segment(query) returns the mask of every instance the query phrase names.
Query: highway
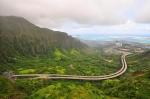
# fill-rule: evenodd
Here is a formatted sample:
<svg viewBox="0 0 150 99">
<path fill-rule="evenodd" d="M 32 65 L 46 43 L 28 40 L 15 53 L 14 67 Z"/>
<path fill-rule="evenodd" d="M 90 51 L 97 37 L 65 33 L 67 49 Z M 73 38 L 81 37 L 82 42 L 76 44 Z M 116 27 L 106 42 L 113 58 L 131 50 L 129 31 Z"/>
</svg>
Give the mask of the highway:
<svg viewBox="0 0 150 99">
<path fill-rule="evenodd" d="M 108 79 L 115 78 L 119 76 L 120 76 L 126 72 L 127 68 L 127 63 L 125 57 L 129 54 L 127 53 L 123 53 L 122 57 L 121 55 L 121 60 L 122 66 L 119 70 L 114 73 L 108 75 L 96 76 L 85 76 L 71 75 L 67 75 L 53 74 L 26 74 L 18 75 L 14 75 L 11 77 L 20 78 L 25 78 L 25 77 L 33 79 L 66 79 L 70 80 L 68 79 L 73 80 L 92 80 L 90 81 L 103 80 Z"/>
</svg>

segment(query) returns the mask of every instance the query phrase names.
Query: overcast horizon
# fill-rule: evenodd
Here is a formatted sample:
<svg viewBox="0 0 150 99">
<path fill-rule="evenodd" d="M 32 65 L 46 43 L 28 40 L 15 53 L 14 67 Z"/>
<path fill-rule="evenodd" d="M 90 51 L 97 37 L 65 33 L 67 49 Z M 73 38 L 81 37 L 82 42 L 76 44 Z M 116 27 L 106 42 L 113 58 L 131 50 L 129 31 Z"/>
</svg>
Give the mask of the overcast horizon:
<svg viewBox="0 0 150 99">
<path fill-rule="evenodd" d="M 60 0 L 26 0 L 1 0 L 0 3 L 1 8 L 0 9 L 0 15 L 3 16 L 20 16 L 25 18 L 31 22 L 41 27 L 45 27 L 51 29 L 66 32 L 70 35 L 75 36 L 81 36 L 86 35 L 91 36 L 91 35 L 95 36 L 104 35 L 110 35 L 131 36 L 146 36 L 150 37 L 150 0 Z"/>
</svg>

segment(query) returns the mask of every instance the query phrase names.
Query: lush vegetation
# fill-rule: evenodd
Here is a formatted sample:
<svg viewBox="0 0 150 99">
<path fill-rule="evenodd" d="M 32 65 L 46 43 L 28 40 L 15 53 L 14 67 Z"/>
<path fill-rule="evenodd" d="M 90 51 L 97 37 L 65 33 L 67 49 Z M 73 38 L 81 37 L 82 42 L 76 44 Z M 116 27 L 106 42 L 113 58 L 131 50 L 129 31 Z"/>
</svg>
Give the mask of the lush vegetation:
<svg viewBox="0 0 150 99">
<path fill-rule="evenodd" d="M 16 90 L 12 92 L 16 92 L 20 93 L 18 97 L 23 97 L 29 99 L 85 99 L 85 97 L 88 99 L 149 99 L 150 95 L 149 93 L 150 91 L 150 71 L 146 70 L 147 71 L 144 71 L 144 67 L 140 70 L 143 70 L 142 75 L 132 75 L 136 72 L 129 72 L 126 74 L 133 74 L 131 75 L 127 75 L 123 77 L 115 79 L 110 80 L 98 81 L 87 81 L 65 80 L 33 80 L 19 79 L 14 82 L 7 80 L 4 86 L 1 86 L 2 90 L 1 93 L 1 97 L 6 97 L 11 96 L 12 90 Z M 64 74 L 87 75 L 91 75 L 85 71 L 88 71 L 94 75 L 101 75 L 107 73 L 114 72 L 114 70 L 120 67 L 114 67 L 118 62 L 119 56 L 117 59 L 115 55 L 107 56 L 103 55 L 99 53 L 93 54 L 95 53 L 89 54 L 81 53 L 77 50 L 73 49 L 67 52 L 64 52 L 58 49 L 56 49 L 52 56 L 48 58 L 49 57 L 32 57 L 28 58 L 24 57 L 20 57 L 16 58 L 16 62 L 10 64 L 14 64 L 15 66 L 14 70 L 16 70 L 16 73 L 53 73 Z M 131 62 L 137 61 L 136 59 L 139 59 L 136 54 L 136 57 L 132 55 L 127 59 L 131 59 L 129 62 L 129 70 L 132 69 L 136 71 L 138 67 L 140 68 L 140 64 L 133 67 L 130 67 L 134 64 Z M 150 56 L 147 53 L 145 57 L 143 61 L 147 62 L 149 60 L 145 60 Z M 2 85 L 5 82 L 2 80 L 0 80 Z M 96 68 L 94 72 L 92 68 Z M 85 63 L 88 61 L 89 65 Z M 103 65 L 106 66 L 104 70 Z M 81 61 L 76 61 L 76 59 L 80 60 Z M 48 69 L 48 68 L 52 68 L 53 69 Z M 143 65 L 141 66 L 145 66 L 147 65 Z M 69 64 L 72 63 L 72 65 Z M 110 67 L 112 66 L 113 68 Z M 91 68 L 89 69 L 86 68 Z"/>
<path fill-rule="evenodd" d="M 100 75 L 109 74 L 118 70 L 121 66 L 120 59 L 120 55 L 105 55 L 97 49 L 96 51 L 94 50 L 85 49 L 87 46 L 78 40 L 71 37 L 64 33 L 41 28 L 34 25 L 22 18 L 14 17 L 0 17 L 0 75 L 0 99 L 150 99 L 150 60 L 150 52 L 145 53 L 137 55 L 130 55 L 127 60 L 128 64 L 128 70 L 126 74 L 114 79 L 105 80 L 101 81 L 93 81 L 71 80 L 45 80 L 47 79 L 40 80 L 34 79 L 30 80 L 24 79 L 18 79 L 14 81 L 5 77 L 6 76 L 2 75 L 5 71 L 13 71 L 17 74 L 31 74 L 36 73 L 59 74 L 84 75 Z"/>
<path fill-rule="evenodd" d="M 57 49 L 56 49 L 52 55 L 47 57 L 16 57 L 14 61 L 10 66 L 11 67 L 15 68 L 16 73 L 21 74 L 25 74 L 40 73 L 44 73 L 59 74 L 63 74 L 82 75 L 97 75 L 108 74 L 112 72 L 114 72 L 119 68 L 121 67 L 120 61 L 120 57 L 115 55 L 107 56 L 103 56 L 99 53 L 95 54 L 87 54 L 81 53 L 78 51 L 74 49 L 71 50 L 67 52 L 68 51 L 62 52 L 61 50 Z"/>
<path fill-rule="evenodd" d="M 127 61 L 129 65 L 128 68 L 129 66 L 128 70 L 128 74 L 133 73 L 135 75 L 140 75 L 146 71 L 150 70 L 150 51 L 146 51 L 148 52 L 145 52 L 141 54 L 132 54 L 128 56 Z"/>
<path fill-rule="evenodd" d="M 21 99 L 26 97 L 26 94 L 21 92 L 16 86 L 16 84 L 8 79 L 4 78 L 5 77 L 0 76 L 0 99 L 9 99 L 7 98 L 16 99 Z"/>
<path fill-rule="evenodd" d="M 49 29 L 43 28 L 41 28 L 31 23 L 25 19 L 20 17 L 10 16 L 0 16 L 0 53 L 0 61 L 1 63 L 4 62 L 6 63 L 11 60 L 11 58 L 17 55 L 30 56 L 45 55 L 49 53 L 55 49 L 55 48 L 68 49 L 74 48 L 79 49 L 86 48 L 87 46 L 78 40 L 70 36 L 63 32 L 55 31 Z"/>
<path fill-rule="evenodd" d="M 101 81 L 92 82 L 82 81 L 77 81 L 71 80 L 73 81 L 65 80 L 20 80 L 18 79 L 15 83 L 16 86 L 17 84 L 17 89 L 21 91 L 19 92 L 25 93 L 24 96 L 25 98 L 30 99 L 85 99 L 86 96 L 86 99 L 149 99 L 150 95 L 149 93 L 150 91 L 150 76 L 149 76 L 148 72 L 146 73 L 140 77 L 134 77 L 126 78 L 121 80 L 117 79 Z"/>
<path fill-rule="evenodd" d="M 55 51 L 46 56 L 31 57 L 21 56 L 16 56 L 16 57 L 12 59 L 12 61 L 7 64 L 3 64 L 2 67 L 10 67 L 6 69 L 12 70 L 17 74 L 24 74 L 41 73 L 62 74 L 83 75 L 101 75 L 108 74 L 114 72 L 119 68 L 121 67 L 120 60 L 120 56 L 114 55 L 104 55 L 98 52 L 97 52 L 89 53 L 89 54 L 81 52 L 75 49 L 67 50 L 69 51 L 65 50 L 55 49 Z M 61 80 L 59 81 L 37 80 L 28 80 L 18 79 L 17 81 L 13 83 L 17 88 L 21 92 L 25 94 L 24 96 L 30 96 L 26 98 L 37 99 L 45 98 L 49 99 L 50 98 L 57 99 L 61 98 L 72 99 L 80 98 L 83 99 L 86 97 L 90 99 L 96 98 L 94 99 L 104 98 L 104 92 L 98 89 L 95 85 L 90 82 L 66 81 Z M 69 94 L 64 94 L 64 93 L 68 93 Z"/>
</svg>

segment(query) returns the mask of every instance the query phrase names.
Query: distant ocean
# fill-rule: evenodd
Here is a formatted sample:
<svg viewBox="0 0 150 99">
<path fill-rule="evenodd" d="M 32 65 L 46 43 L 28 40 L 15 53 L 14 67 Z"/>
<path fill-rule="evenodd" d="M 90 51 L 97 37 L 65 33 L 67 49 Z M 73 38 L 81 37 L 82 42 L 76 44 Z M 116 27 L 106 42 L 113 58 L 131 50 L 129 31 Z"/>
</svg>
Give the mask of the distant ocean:
<svg viewBox="0 0 150 99">
<path fill-rule="evenodd" d="M 118 41 L 122 40 L 126 41 L 137 42 L 141 43 L 150 44 L 150 36 L 107 36 L 93 35 L 85 35 L 83 36 L 76 36 L 77 38 L 85 40 L 92 40 L 107 41 L 113 41 L 120 40 Z"/>
</svg>

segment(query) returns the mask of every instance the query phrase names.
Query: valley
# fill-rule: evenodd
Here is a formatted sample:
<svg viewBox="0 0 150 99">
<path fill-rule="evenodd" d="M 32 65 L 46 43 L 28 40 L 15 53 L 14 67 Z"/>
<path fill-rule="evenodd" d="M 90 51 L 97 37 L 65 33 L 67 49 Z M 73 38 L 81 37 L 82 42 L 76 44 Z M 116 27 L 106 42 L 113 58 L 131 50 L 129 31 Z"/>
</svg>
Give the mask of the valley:
<svg viewBox="0 0 150 99">
<path fill-rule="evenodd" d="M 55 31 L 48 29 L 39 27 L 33 24 L 25 19 L 21 17 L 11 16 L 0 16 L 0 55 L 0 99 L 86 99 L 107 99 L 149 99 L 150 95 L 149 93 L 150 91 L 150 54 L 149 47 L 146 45 L 141 43 L 126 41 L 113 41 L 109 42 L 91 41 L 84 41 L 73 37 L 63 32 Z"/>
</svg>

